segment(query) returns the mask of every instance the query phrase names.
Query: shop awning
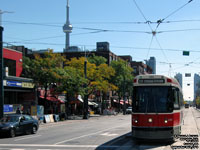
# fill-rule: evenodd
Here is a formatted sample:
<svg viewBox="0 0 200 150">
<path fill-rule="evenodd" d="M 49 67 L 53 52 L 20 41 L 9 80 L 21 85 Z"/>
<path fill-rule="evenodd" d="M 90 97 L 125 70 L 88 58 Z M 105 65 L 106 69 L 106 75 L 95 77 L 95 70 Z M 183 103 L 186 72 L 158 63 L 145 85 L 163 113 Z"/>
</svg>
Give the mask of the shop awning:
<svg viewBox="0 0 200 150">
<path fill-rule="evenodd" d="M 82 95 L 78 95 L 77 99 L 81 102 L 83 102 L 83 100 L 81 96 Z"/>
<path fill-rule="evenodd" d="M 51 97 L 47 96 L 46 99 L 47 100 L 54 102 L 64 103 L 65 102 L 61 100 L 54 97 Z M 41 96 L 39 97 L 44 99 L 44 96 Z"/>
<path fill-rule="evenodd" d="M 94 102 L 89 102 L 88 100 L 88 105 L 91 105 L 98 106 L 98 104 Z"/>
</svg>

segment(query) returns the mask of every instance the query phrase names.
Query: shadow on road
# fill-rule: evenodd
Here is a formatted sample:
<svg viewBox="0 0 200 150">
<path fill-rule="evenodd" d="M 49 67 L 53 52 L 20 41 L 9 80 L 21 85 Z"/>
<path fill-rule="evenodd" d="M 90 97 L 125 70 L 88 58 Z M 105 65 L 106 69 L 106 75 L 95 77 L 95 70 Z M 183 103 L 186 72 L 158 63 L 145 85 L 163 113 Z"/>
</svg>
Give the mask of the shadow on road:
<svg viewBox="0 0 200 150">
<path fill-rule="evenodd" d="M 95 150 L 118 150 L 116 149 L 125 150 L 145 150 L 157 148 L 158 149 L 162 147 L 168 146 L 172 144 L 171 142 L 167 142 L 162 140 L 152 141 L 137 141 L 132 138 L 131 133 L 132 132 L 130 132 L 123 135 L 109 141 L 97 147 Z"/>
</svg>

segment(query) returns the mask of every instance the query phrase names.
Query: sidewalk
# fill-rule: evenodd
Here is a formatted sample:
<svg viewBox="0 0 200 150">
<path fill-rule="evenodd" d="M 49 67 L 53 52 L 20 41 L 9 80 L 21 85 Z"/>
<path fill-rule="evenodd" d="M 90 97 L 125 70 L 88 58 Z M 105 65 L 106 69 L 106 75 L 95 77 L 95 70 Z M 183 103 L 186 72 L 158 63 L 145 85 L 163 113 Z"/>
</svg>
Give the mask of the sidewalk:
<svg viewBox="0 0 200 150">
<path fill-rule="evenodd" d="M 41 126 L 51 125 L 56 124 L 62 123 L 75 120 L 86 120 L 88 119 L 83 119 L 83 116 L 81 115 L 77 116 L 79 115 L 71 115 L 73 116 L 68 116 L 68 119 L 61 121 L 55 122 L 51 122 L 47 123 L 41 122 L 40 125 Z M 88 120 L 92 118 L 104 117 L 109 116 L 113 116 L 124 115 L 120 113 L 119 114 L 113 115 L 104 115 L 94 114 L 89 116 Z"/>
</svg>

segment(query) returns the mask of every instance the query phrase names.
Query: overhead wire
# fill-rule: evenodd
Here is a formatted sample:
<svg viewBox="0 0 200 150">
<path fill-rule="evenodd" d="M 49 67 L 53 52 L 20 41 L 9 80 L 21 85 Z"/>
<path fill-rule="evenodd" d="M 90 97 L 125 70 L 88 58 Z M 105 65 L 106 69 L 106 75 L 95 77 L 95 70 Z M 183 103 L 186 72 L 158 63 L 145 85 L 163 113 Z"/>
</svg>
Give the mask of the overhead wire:
<svg viewBox="0 0 200 150">
<path fill-rule="evenodd" d="M 146 22 L 151 30 L 152 32 L 153 30 L 150 24 L 150 21 L 148 20 L 147 19 L 142 11 L 139 6 L 136 2 L 136 0 L 132 0 L 139 11 L 140 13 L 143 17 Z"/>
<path fill-rule="evenodd" d="M 151 39 L 148 50 L 146 60 L 148 59 L 149 54 L 153 40 L 154 36 L 152 35 Z"/>
<path fill-rule="evenodd" d="M 168 15 L 164 18 L 161 20 L 165 20 L 180 10 L 193 1 L 194 0 L 189 0 L 188 2 L 177 9 Z"/>
<path fill-rule="evenodd" d="M 157 25 L 155 31 L 154 30 L 155 34 L 157 30 L 160 24 L 165 20 L 180 10 L 187 5 L 193 1 L 194 0 L 189 0 L 188 2 L 177 9 L 164 18 L 157 21 Z M 162 50 L 164 56 L 167 61 L 168 63 L 169 61 L 164 51 L 161 46 L 159 41 L 158 40 L 156 34 L 155 37 L 155 38 L 159 46 Z M 173 71 L 172 68 L 172 66 L 170 62 L 169 65 L 169 72 L 168 73 L 171 77 L 171 71 Z M 164 33 L 160 31 L 159 33 Z"/>
<path fill-rule="evenodd" d="M 168 18 L 173 15 L 180 10 L 193 1 L 194 0 L 189 0 L 188 2 L 177 9 L 175 10 L 164 18 L 163 19 L 159 19 L 157 22 L 157 26 L 155 32 L 159 26 L 162 22 Z"/>
<path fill-rule="evenodd" d="M 158 20 L 156 21 L 147 21 L 143 22 L 139 21 L 129 21 L 113 22 L 74 22 L 71 24 L 98 24 L 96 25 L 103 24 L 158 24 Z M 62 23 L 41 23 L 27 22 L 11 21 L 3 21 L 1 22 L 15 24 L 34 25 L 42 26 L 57 27 L 62 27 Z M 162 21 L 162 25 L 164 23 L 168 24 L 169 23 L 175 23 L 190 22 L 200 22 L 200 19 L 189 19 L 187 20 L 174 20 Z"/>
</svg>

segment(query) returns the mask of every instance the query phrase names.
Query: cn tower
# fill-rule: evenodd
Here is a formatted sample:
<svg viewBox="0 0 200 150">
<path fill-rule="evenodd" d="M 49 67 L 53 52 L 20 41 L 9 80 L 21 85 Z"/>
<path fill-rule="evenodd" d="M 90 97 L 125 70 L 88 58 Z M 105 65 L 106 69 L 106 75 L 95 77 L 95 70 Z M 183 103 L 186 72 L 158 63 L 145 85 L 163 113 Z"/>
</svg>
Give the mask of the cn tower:
<svg viewBox="0 0 200 150">
<path fill-rule="evenodd" d="M 70 34 L 72 31 L 72 25 L 70 24 L 69 17 L 69 0 L 67 0 L 66 13 L 66 22 L 63 27 L 63 31 L 66 35 L 65 47 L 64 52 L 65 52 L 69 51 L 70 43 Z"/>
</svg>

